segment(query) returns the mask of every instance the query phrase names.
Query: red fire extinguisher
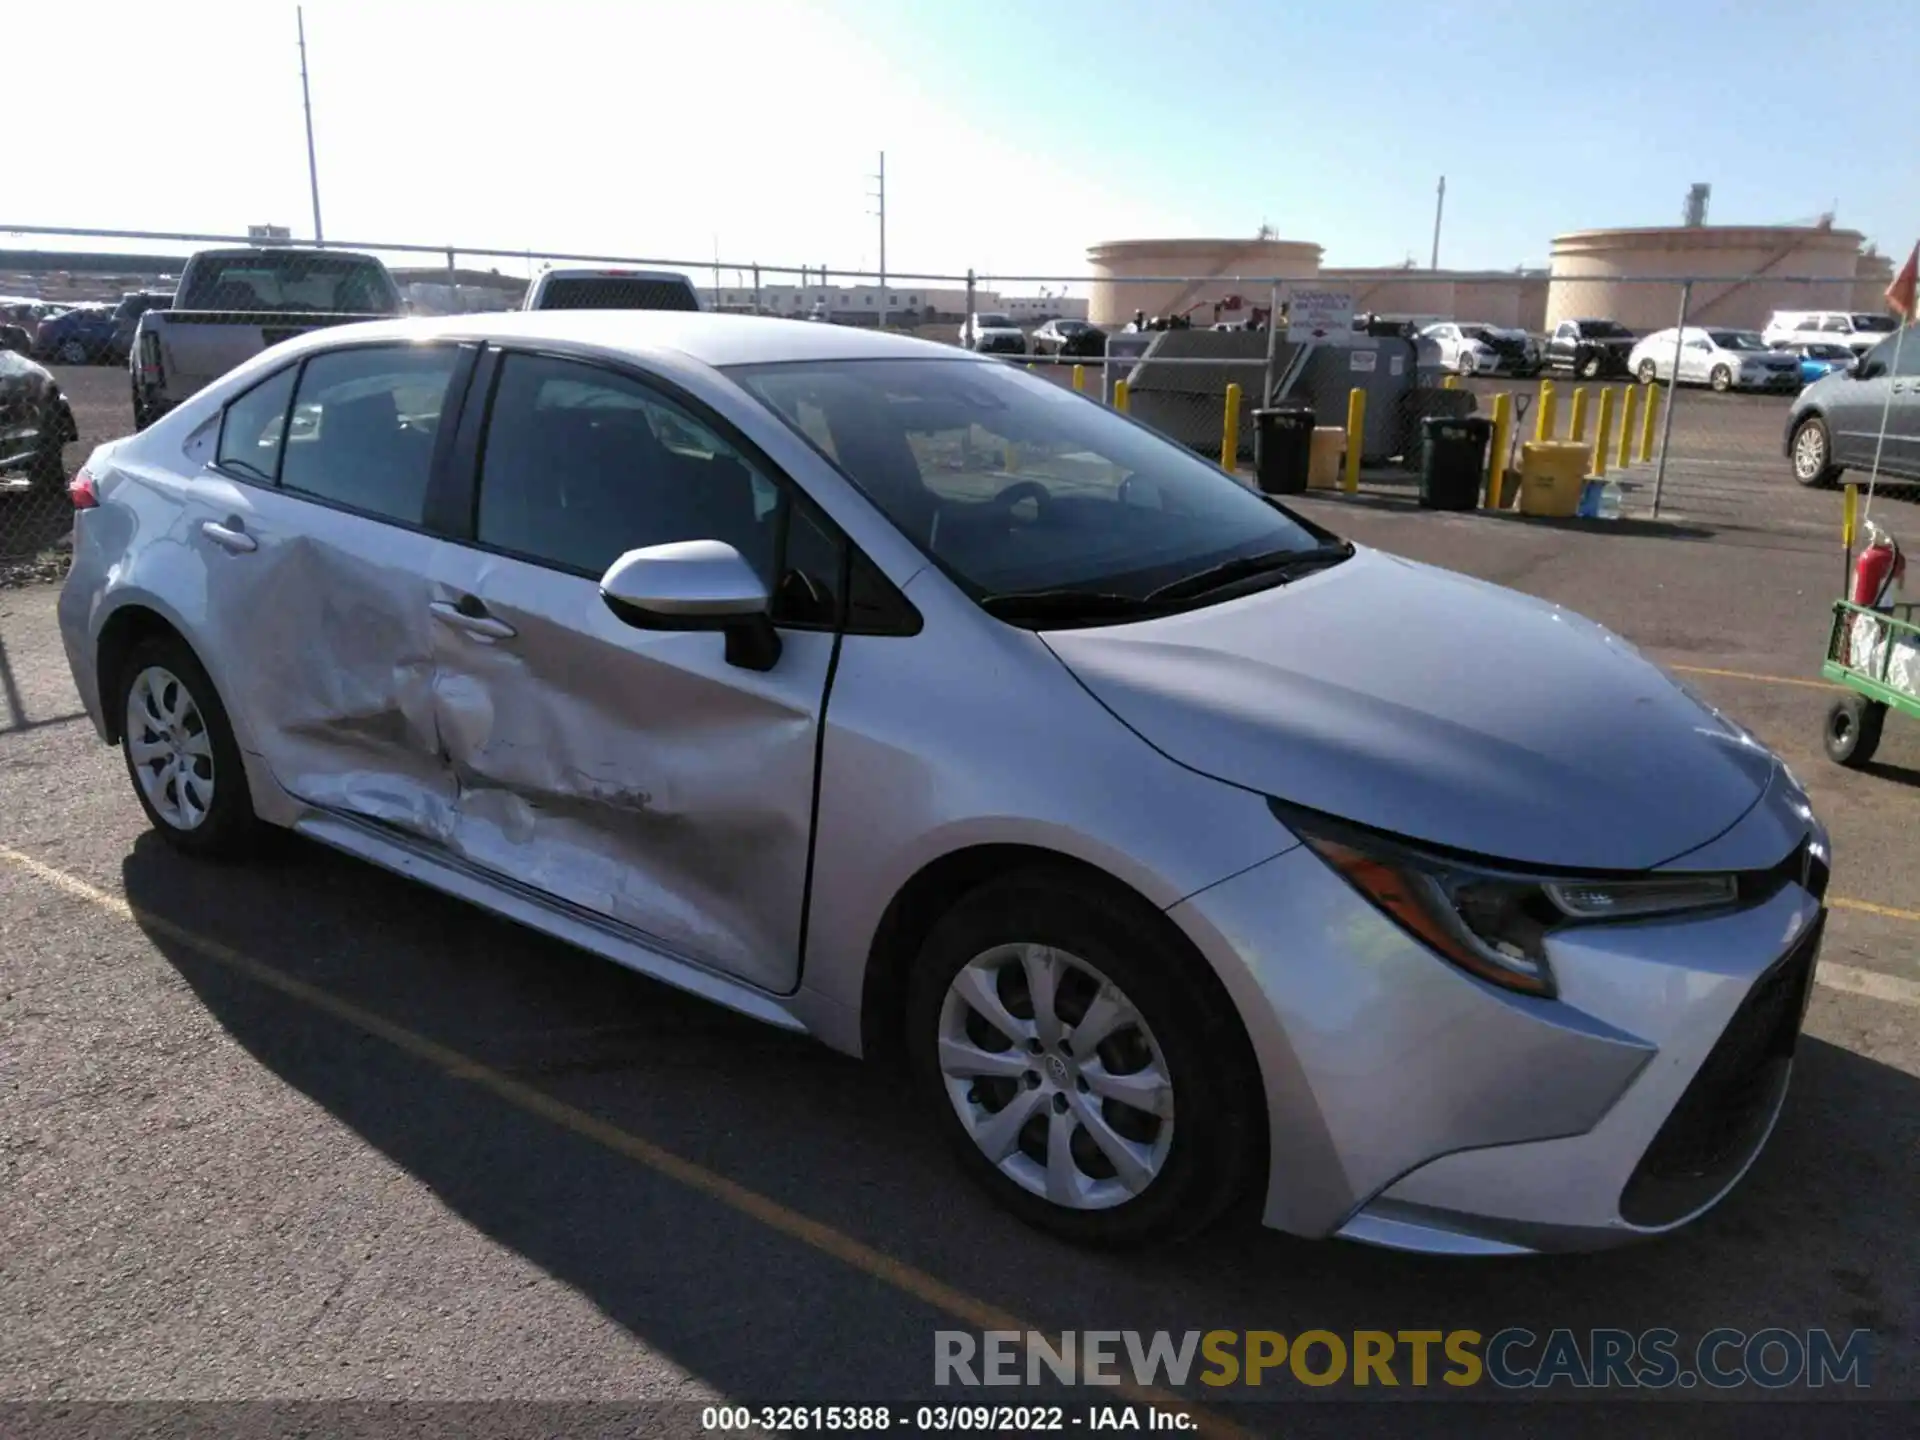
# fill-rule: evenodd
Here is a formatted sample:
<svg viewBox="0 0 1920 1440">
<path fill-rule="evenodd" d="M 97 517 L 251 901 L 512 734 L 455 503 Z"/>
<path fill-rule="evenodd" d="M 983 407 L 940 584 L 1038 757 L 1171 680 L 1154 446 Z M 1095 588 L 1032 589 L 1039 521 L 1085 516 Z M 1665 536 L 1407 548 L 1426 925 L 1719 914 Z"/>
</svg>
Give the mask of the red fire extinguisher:
<svg viewBox="0 0 1920 1440">
<path fill-rule="evenodd" d="M 1850 598 L 1853 604 L 1879 609 L 1889 604 L 1892 591 L 1904 584 L 1905 558 L 1896 541 L 1870 522 L 1870 542 L 1860 553 L 1856 561 Z"/>
</svg>

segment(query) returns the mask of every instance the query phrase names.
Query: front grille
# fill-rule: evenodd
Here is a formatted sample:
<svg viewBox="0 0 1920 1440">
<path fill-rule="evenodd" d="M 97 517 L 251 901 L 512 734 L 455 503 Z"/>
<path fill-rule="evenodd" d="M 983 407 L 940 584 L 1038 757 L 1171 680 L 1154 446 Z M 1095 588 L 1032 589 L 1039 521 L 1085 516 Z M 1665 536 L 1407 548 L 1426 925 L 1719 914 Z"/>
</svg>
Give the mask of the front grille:
<svg viewBox="0 0 1920 1440">
<path fill-rule="evenodd" d="M 1748 1162 L 1766 1134 L 1781 1095 L 1801 1027 L 1824 924 L 1824 910 L 1799 943 L 1756 982 L 1642 1158 L 1621 1197 L 1621 1215 L 1633 1225 L 1648 1226 L 1671 1224 L 1714 1200 Z"/>
</svg>

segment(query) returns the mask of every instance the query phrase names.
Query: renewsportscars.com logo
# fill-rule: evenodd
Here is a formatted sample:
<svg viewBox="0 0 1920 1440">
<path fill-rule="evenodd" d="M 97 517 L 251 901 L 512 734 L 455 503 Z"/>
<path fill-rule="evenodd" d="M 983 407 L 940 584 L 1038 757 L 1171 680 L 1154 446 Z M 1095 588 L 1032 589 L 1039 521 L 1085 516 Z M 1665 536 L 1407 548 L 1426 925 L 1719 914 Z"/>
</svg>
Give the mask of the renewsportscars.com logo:
<svg viewBox="0 0 1920 1440">
<path fill-rule="evenodd" d="M 1324 1386 L 1553 1388 L 1710 1389 L 1849 1386 L 1866 1389 L 1870 1385 L 1871 1331 L 1853 1330 L 1840 1340 L 1824 1329 L 1714 1329 L 1688 1345 L 1675 1330 L 1554 1329 L 1545 1335 L 1515 1326 L 1486 1336 L 1475 1330 L 1307 1330 L 1290 1336 L 1277 1331 L 1068 1331 L 1056 1337 L 1033 1331 L 935 1331 L 934 1376 L 936 1386 L 1132 1385 L 1176 1389 L 1194 1382 L 1211 1387 L 1282 1385 Z"/>
</svg>

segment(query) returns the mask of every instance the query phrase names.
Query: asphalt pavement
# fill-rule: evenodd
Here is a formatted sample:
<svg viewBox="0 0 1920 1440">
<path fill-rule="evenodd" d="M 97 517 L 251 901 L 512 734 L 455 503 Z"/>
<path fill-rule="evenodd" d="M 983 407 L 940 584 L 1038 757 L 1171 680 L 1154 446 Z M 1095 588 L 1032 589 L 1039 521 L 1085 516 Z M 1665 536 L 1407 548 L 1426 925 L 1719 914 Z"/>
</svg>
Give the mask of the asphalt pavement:
<svg viewBox="0 0 1920 1440">
<path fill-rule="evenodd" d="M 476 1434 L 510 1402 L 611 1402 L 622 1409 L 538 1411 L 519 1433 L 574 1433 L 611 1414 L 623 1433 L 710 1433 L 705 1404 L 947 1405 L 1050 1397 L 1087 1429 L 1087 1390 L 958 1391 L 933 1384 L 938 1330 L 1265 1331 L 1651 1329 L 1870 1333 L 1870 1384 L 1820 1392 L 1786 1389 L 1759 1411 L 1671 1391 L 1621 1418 L 1565 1385 L 1511 1410 L 1483 1405 L 1487 1387 L 1182 1389 L 1134 1399 L 1224 1433 L 1590 1429 L 1754 1433 L 1769 1417 L 1823 1433 L 1911 1433 L 1920 1363 L 1920 726 L 1893 719 L 1873 770 L 1841 771 L 1819 753 L 1827 607 L 1840 581 L 1837 497 L 1794 487 L 1776 453 L 1725 466 L 1723 517 L 1696 505 L 1661 521 L 1535 523 L 1509 515 L 1427 513 L 1396 496 L 1306 497 L 1301 508 L 1345 535 L 1563 602 L 1618 630 L 1776 748 L 1804 782 L 1835 835 L 1834 909 L 1791 1096 L 1771 1146 L 1727 1203 L 1675 1237 L 1599 1255 L 1484 1262 L 1413 1257 L 1232 1227 L 1171 1250 L 1120 1258 L 1072 1250 L 1020 1228 L 966 1186 L 894 1076 L 736 1017 L 350 860 L 291 839 L 241 867 L 189 863 L 148 835 L 119 760 L 78 714 L 45 584 L 0 591 L 0 1399 L 69 1404 L 0 1414 L 0 1431 L 24 1434 L 77 1401 L 310 1401 L 312 1433 L 344 1432 L 347 1401 L 491 1401 L 459 1423 Z M 86 445 L 125 424 L 118 371 L 68 373 Z M 1415 1406 L 1362 1413 L 1327 1399 Z M 1810 1411 L 1785 1401 L 1868 1401 Z M 1491 633 L 1481 664 L 1508 663 Z"/>
</svg>

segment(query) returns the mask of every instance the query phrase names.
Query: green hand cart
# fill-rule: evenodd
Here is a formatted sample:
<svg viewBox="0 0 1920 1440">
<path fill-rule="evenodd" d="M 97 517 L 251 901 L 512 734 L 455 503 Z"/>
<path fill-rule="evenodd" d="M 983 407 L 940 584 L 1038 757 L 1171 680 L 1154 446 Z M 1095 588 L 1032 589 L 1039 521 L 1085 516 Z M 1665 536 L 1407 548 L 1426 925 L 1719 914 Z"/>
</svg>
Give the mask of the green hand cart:
<svg viewBox="0 0 1920 1440">
<path fill-rule="evenodd" d="M 1920 721 L 1920 602 L 1906 602 L 1878 610 L 1844 601 L 1836 601 L 1823 675 L 1848 689 L 1828 711 L 1823 744 L 1830 760 L 1855 769 L 1864 766 L 1875 753 L 1889 709 Z"/>
</svg>

